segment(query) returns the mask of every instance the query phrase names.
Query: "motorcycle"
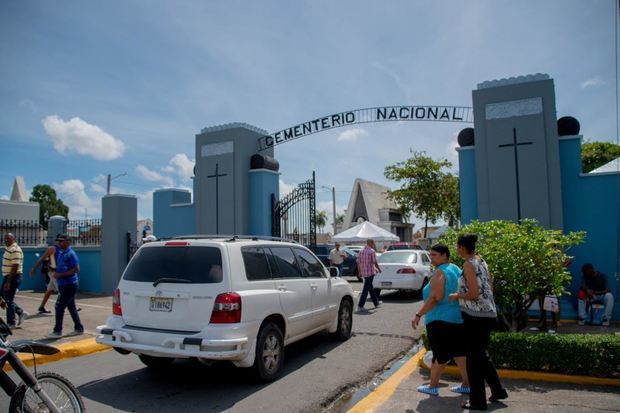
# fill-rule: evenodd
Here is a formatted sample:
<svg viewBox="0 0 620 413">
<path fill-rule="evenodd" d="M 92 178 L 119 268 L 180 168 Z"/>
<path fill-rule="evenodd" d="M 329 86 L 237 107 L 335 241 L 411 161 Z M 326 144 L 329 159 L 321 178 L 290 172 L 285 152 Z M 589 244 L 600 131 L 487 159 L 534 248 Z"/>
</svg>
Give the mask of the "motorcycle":
<svg viewBox="0 0 620 413">
<path fill-rule="evenodd" d="M 16 354 L 20 352 L 33 354 L 51 355 L 61 351 L 54 346 L 30 340 L 19 340 L 9 343 L 8 336 L 13 334 L 11 329 L 0 316 L 0 387 L 11 397 L 9 411 L 11 413 L 41 413 L 48 412 L 55 413 L 74 412 L 78 413 L 85 412 L 84 404 L 79 392 L 69 380 L 58 374 L 51 372 L 36 372 L 36 360 L 35 358 L 34 375 Z M 7 362 L 22 380 L 19 384 L 15 383 L 3 369 Z M 0 308 L 7 308 L 4 300 L 0 297 Z"/>
</svg>

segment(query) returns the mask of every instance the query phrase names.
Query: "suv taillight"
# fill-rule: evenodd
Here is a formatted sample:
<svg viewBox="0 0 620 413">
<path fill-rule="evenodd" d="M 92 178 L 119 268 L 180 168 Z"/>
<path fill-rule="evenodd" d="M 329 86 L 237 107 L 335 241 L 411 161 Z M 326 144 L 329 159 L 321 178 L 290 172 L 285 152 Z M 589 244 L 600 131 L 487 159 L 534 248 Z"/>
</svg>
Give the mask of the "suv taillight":
<svg viewBox="0 0 620 413">
<path fill-rule="evenodd" d="M 409 268 L 410 267 L 406 268 L 402 268 L 397 271 L 398 274 L 415 274 L 416 272 L 414 268 Z"/>
<path fill-rule="evenodd" d="M 232 292 L 220 294 L 216 297 L 211 317 L 210 322 L 215 324 L 224 323 L 239 323 L 241 319 L 241 298 L 239 294 Z"/>
<path fill-rule="evenodd" d="M 120 297 L 120 289 L 117 288 L 114 292 L 113 296 L 112 307 L 112 311 L 114 315 L 122 316 L 122 311 Z"/>
</svg>

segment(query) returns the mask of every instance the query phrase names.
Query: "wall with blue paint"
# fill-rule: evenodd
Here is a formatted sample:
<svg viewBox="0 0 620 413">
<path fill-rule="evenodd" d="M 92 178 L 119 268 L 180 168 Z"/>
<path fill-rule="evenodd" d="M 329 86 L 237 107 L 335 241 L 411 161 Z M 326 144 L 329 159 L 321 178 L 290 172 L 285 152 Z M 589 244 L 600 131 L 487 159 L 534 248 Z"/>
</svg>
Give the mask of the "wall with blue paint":
<svg viewBox="0 0 620 413">
<path fill-rule="evenodd" d="M 478 202 L 477 189 L 476 166 L 475 153 L 474 146 L 457 148 L 459 160 L 459 177 L 460 193 L 461 215 L 461 223 L 464 225 L 471 223 L 471 221 L 478 219 Z"/>
<path fill-rule="evenodd" d="M 600 174 L 582 174 L 581 147 L 582 136 L 560 137 L 560 153 L 564 222 L 564 231 L 587 231 L 586 243 L 569 250 L 569 254 L 575 257 L 569 269 L 573 277 L 571 287 L 573 304 L 576 305 L 576 296 L 581 280 L 581 266 L 588 261 L 598 270 L 606 275 L 616 302 L 613 314 L 613 319 L 620 319 L 620 291 L 618 279 L 620 272 L 620 172 Z"/>
<path fill-rule="evenodd" d="M 563 299 L 564 304 L 570 302 L 570 305 L 562 305 L 562 316 L 568 318 L 576 318 L 576 296 L 582 279 L 581 266 L 588 261 L 598 270 L 606 275 L 612 292 L 616 300 L 613 315 L 614 321 L 620 318 L 620 172 L 599 174 L 582 174 L 581 136 L 563 136 L 559 140 L 564 232 L 579 231 L 587 231 L 585 243 L 572 248 L 568 253 L 574 258 L 569 270 L 573 277 L 569 288 L 571 295 L 568 300 Z M 475 162 L 475 152 L 459 148 L 459 170 L 461 197 L 462 224 L 466 224 L 478 218 L 476 191 Z"/>
<path fill-rule="evenodd" d="M 196 225 L 195 206 L 191 202 L 191 194 L 189 190 L 175 189 L 162 189 L 154 191 L 153 196 L 153 218 L 154 234 L 160 238 L 166 238 L 181 235 L 190 235 L 196 233 Z"/>
<path fill-rule="evenodd" d="M 80 272 L 79 276 L 80 290 L 86 292 L 101 293 L 101 247 L 74 247 L 80 262 Z M 29 274 L 30 270 L 45 251 L 46 248 L 40 248 L 22 247 L 24 255 L 24 274 L 22 283 L 19 290 L 25 290 L 44 291 L 46 287 L 44 282 L 45 278 L 38 268 L 32 278 Z"/>
<path fill-rule="evenodd" d="M 279 173 L 275 171 L 264 169 L 256 169 L 249 172 L 249 235 L 272 236 L 272 195 L 274 195 L 276 202 L 279 200 Z"/>
</svg>

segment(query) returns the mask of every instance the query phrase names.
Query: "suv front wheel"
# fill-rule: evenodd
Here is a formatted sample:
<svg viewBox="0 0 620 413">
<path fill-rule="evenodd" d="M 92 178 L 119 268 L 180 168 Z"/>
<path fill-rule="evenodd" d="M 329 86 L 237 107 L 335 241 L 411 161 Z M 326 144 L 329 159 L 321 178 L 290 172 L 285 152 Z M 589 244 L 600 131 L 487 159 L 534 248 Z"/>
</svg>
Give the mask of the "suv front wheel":
<svg viewBox="0 0 620 413">
<path fill-rule="evenodd" d="M 256 350 L 256 355 L 254 367 L 257 377 L 260 381 L 267 382 L 275 380 L 279 376 L 284 360 L 284 345 L 282 332 L 276 324 L 269 322 L 262 327 L 257 337 Z"/>
<path fill-rule="evenodd" d="M 335 338 L 341 341 L 346 341 L 351 337 L 352 325 L 352 305 L 350 301 L 345 299 L 341 302 L 338 313 L 338 325 L 337 330 L 334 334 Z"/>
</svg>

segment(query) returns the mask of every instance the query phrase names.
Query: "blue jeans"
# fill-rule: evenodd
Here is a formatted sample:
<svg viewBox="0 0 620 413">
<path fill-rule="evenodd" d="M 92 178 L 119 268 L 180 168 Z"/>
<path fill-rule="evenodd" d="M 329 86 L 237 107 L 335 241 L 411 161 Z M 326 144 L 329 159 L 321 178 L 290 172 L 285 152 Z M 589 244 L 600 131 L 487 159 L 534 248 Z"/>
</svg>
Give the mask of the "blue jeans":
<svg viewBox="0 0 620 413">
<path fill-rule="evenodd" d="M 22 281 L 22 274 L 17 274 L 8 281 L 10 285 L 8 290 L 4 289 L 7 282 L 7 277 L 3 277 L 3 280 L 0 294 L 7 304 L 6 317 L 7 315 L 7 324 L 14 325 L 16 316 L 20 316 L 23 312 L 22 308 L 17 305 L 14 301 L 14 298 L 17 290 Z"/>
<path fill-rule="evenodd" d="M 373 284 L 374 275 L 370 276 L 364 278 L 364 283 L 362 291 L 360 297 L 358 306 L 363 308 L 365 304 L 367 297 L 369 293 L 372 301 L 376 307 L 379 303 L 378 298 L 374 291 Z"/>
<path fill-rule="evenodd" d="M 64 313 L 65 309 L 68 309 L 71 317 L 74 323 L 75 330 L 82 331 L 85 329 L 81 323 L 75 302 L 75 298 L 78 290 L 78 284 L 72 284 L 62 285 L 58 285 L 58 298 L 55 307 L 55 321 L 54 332 L 60 333 L 62 332 Z"/>
<path fill-rule="evenodd" d="M 344 269 L 344 266 L 342 262 L 341 264 L 337 264 L 336 266 L 339 270 L 340 275 L 341 277 L 345 275 L 343 273 Z"/>
</svg>

